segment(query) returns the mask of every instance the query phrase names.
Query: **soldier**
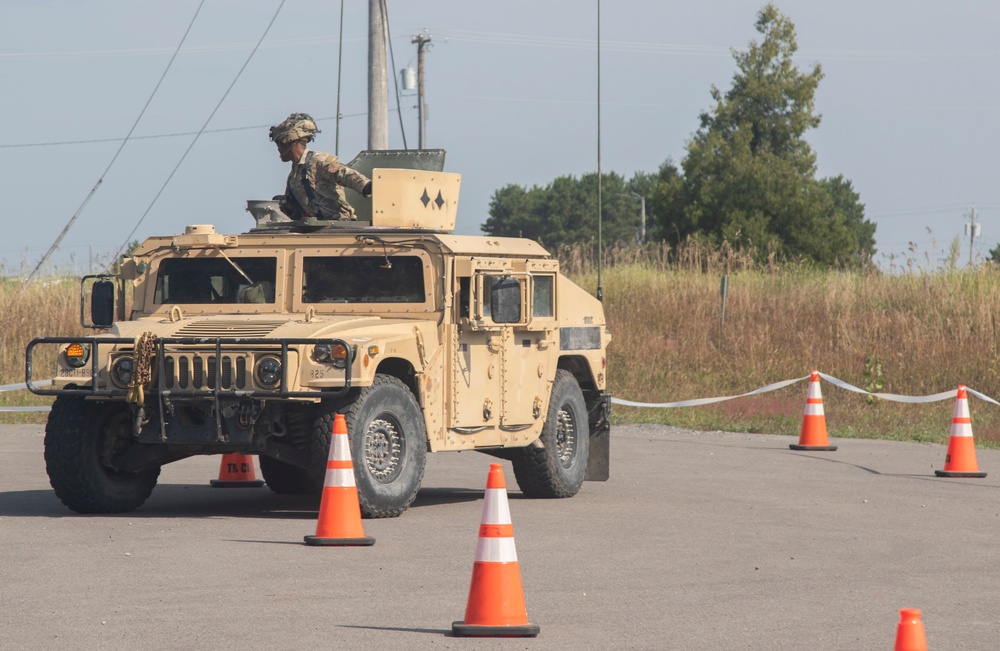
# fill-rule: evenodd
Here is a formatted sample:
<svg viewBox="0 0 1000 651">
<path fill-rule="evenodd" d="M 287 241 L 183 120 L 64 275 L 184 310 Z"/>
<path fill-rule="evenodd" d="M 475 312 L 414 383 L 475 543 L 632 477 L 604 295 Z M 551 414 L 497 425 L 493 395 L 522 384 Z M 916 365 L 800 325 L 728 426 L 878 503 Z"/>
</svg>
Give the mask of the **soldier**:
<svg viewBox="0 0 1000 651">
<path fill-rule="evenodd" d="M 321 220 L 355 220 L 356 216 L 353 207 L 348 203 L 342 185 L 361 193 L 366 198 L 371 196 L 372 182 L 362 174 L 340 163 L 336 156 L 308 150 L 307 145 L 319 131 L 310 115 L 302 113 L 294 113 L 277 125 L 270 128 L 269 137 L 277 146 L 281 161 L 292 163 L 284 195 L 279 197 L 281 210 L 296 221 L 310 217 Z"/>
</svg>

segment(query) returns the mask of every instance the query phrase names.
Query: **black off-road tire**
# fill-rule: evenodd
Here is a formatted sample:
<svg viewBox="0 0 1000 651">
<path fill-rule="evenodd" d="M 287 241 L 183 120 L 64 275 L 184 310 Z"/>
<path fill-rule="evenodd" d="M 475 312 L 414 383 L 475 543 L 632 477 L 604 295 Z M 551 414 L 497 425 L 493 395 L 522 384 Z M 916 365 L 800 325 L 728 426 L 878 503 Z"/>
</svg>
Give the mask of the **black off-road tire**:
<svg viewBox="0 0 1000 651">
<path fill-rule="evenodd" d="M 565 370 L 558 370 L 553 385 L 546 421 L 539 439 L 541 447 L 529 446 L 518 451 L 512 458 L 513 468 L 516 480 L 524 495 L 531 498 L 564 498 L 574 496 L 582 486 L 588 462 L 590 433 L 587 408 L 582 391 L 573 375 Z"/>
<path fill-rule="evenodd" d="M 136 473 L 121 473 L 106 465 L 104 460 L 110 456 L 122 454 L 131 443 L 132 413 L 124 402 L 87 402 L 80 396 L 59 396 L 54 402 L 47 422 L 44 443 L 44 456 L 50 483 L 59 499 L 71 510 L 85 514 L 122 513 L 132 511 L 142 505 L 155 487 L 160 471 L 160 467 Z"/>
<path fill-rule="evenodd" d="M 301 468 L 278 460 L 262 454 L 259 458 L 260 471 L 267 486 L 275 493 L 281 495 L 312 494 L 318 494 L 322 491 L 323 477 L 321 473 L 317 478 L 317 473 L 312 469 Z M 320 457 L 324 453 L 320 452 Z"/>
<path fill-rule="evenodd" d="M 360 389 L 355 399 L 341 410 L 346 420 L 361 512 L 364 518 L 380 518 L 397 517 L 405 511 L 415 498 L 421 484 L 426 464 L 427 438 L 422 413 L 412 392 L 397 378 L 385 375 L 376 375 L 372 385 Z M 318 417 L 313 440 L 317 441 L 324 431 L 327 451 L 335 410 Z"/>
</svg>

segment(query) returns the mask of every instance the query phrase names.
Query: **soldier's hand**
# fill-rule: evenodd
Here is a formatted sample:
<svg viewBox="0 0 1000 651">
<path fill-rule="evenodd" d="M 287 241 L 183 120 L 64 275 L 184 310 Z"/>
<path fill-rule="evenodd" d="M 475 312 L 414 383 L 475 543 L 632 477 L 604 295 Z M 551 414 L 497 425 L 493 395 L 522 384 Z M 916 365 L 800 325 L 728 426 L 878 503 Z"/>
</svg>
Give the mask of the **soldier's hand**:
<svg viewBox="0 0 1000 651">
<path fill-rule="evenodd" d="M 372 181 L 368 181 L 362 190 L 362 196 L 369 199 L 372 195 Z"/>
</svg>

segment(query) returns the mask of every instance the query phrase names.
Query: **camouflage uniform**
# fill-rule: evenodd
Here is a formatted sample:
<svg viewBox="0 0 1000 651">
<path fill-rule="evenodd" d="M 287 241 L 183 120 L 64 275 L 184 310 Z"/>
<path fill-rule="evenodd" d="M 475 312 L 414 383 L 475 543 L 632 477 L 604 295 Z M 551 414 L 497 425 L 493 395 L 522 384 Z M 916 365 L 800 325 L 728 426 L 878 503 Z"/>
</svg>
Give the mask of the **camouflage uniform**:
<svg viewBox="0 0 1000 651">
<path fill-rule="evenodd" d="M 349 187 L 360 194 L 370 180 L 362 174 L 344 165 L 334 155 L 306 150 L 297 162 L 293 162 L 286 185 L 284 212 L 294 219 L 301 219 L 309 216 L 324 220 L 355 220 L 356 216 L 353 207 L 348 203 L 342 186 Z"/>
<path fill-rule="evenodd" d="M 342 186 L 348 187 L 365 196 L 371 196 L 363 192 L 367 185 L 370 189 L 370 180 L 362 174 L 340 163 L 335 156 L 305 149 L 298 161 L 293 161 L 280 209 L 295 221 L 311 217 L 322 220 L 355 220 L 356 216 L 353 207 L 348 203 Z M 313 119 L 306 113 L 294 113 L 277 125 L 270 128 L 269 136 L 279 147 L 279 151 L 298 141 L 306 143 L 311 142 L 319 131 Z"/>
</svg>

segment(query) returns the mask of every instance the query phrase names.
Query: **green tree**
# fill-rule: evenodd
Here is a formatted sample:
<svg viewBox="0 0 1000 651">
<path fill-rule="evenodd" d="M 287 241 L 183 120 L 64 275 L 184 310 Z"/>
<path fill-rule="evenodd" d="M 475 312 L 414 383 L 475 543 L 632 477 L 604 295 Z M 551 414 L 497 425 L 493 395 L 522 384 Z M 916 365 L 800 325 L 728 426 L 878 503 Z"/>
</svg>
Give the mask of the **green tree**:
<svg viewBox="0 0 1000 651">
<path fill-rule="evenodd" d="M 529 189 L 516 185 L 509 185 L 495 192 L 490 202 L 489 217 L 481 228 L 486 234 L 497 236 L 525 237 L 536 240 L 549 249 L 580 242 L 596 242 L 598 238 L 597 206 L 598 202 L 597 173 L 591 173 L 578 178 L 571 176 L 559 177 L 545 187 L 535 186 Z M 627 183 L 621 175 L 611 172 L 601 176 L 603 242 L 635 242 L 639 231 L 640 204 L 632 192 L 649 197 L 658 180 L 652 175 L 639 173 Z"/>
<path fill-rule="evenodd" d="M 759 12 L 756 25 L 762 41 L 750 43 L 746 51 L 733 53 L 737 69 L 730 89 L 724 94 L 713 86 L 711 93 L 716 107 L 700 116 L 701 127 L 689 142 L 683 168 L 683 197 L 669 209 L 660 212 L 663 232 L 673 230 L 679 239 L 690 235 L 718 243 L 725 240 L 737 245 L 753 246 L 764 255 L 769 249 L 793 257 L 803 257 L 827 265 L 852 263 L 874 252 L 874 224 L 865 221 L 858 195 L 843 177 L 817 182 L 815 154 L 803 137 L 807 130 L 818 127 L 821 118 L 814 110 L 814 94 L 824 73 L 817 63 L 810 72 L 801 72 L 792 61 L 797 48 L 794 24 L 770 3 Z"/>
<path fill-rule="evenodd" d="M 850 180 L 845 179 L 842 175 L 824 179 L 820 182 L 833 201 L 834 208 L 843 219 L 846 226 L 857 242 L 857 249 L 860 254 L 869 256 L 875 252 L 875 236 L 876 225 L 864 218 L 864 205 L 860 201 L 860 196 L 854 189 Z"/>
<path fill-rule="evenodd" d="M 989 256 L 988 260 L 996 264 L 1000 264 L 1000 242 L 998 245 L 989 251 Z"/>
</svg>

